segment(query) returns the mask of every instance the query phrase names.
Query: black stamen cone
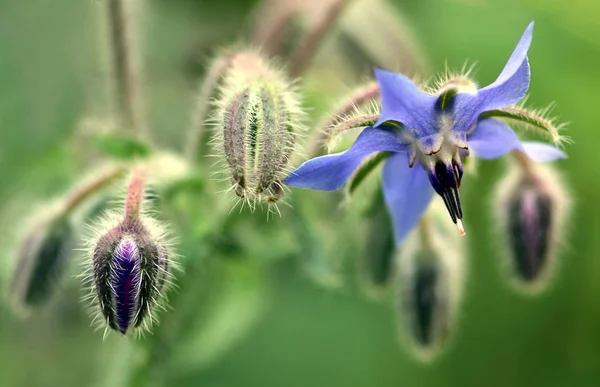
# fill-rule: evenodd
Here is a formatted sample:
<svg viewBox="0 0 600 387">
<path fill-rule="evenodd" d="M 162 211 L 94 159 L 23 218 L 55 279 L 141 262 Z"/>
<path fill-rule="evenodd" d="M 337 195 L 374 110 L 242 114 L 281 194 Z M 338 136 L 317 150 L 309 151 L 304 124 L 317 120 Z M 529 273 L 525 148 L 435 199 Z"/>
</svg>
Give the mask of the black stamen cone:
<svg viewBox="0 0 600 387">
<path fill-rule="evenodd" d="M 441 162 L 436 163 L 434 169 L 429 171 L 429 179 L 434 189 L 443 199 L 454 224 L 463 217 L 462 208 L 460 200 L 459 189 L 463 172 L 461 162 L 453 159 L 452 164 L 448 164 Z"/>
</svg>

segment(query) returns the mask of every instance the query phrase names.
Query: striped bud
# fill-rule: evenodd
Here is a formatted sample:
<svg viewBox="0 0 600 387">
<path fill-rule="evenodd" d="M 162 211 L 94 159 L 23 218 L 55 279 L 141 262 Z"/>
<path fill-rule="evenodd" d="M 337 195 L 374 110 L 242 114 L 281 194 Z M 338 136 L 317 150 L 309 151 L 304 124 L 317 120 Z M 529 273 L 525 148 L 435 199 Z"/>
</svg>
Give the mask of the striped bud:
<svg viewBox="0 0 600 387">
<path fill-rule="evenodd" d="M 564 237 L 563 233 L 568 207 L 564 186 L 556 172 L 549 166 L 530 163 L 526 169 L 513 165 L 498 186 L 494 202 L 497 221 L 497 230 L 504 241 L 510 275 L 516 284 L 530 291 L 538 291 L 544 288 L 553 273 L 559 248 Z"/>
<path fill-rule="evenodd" d="M 296 96 L 283 74 L 274 69 L 254 52 L 240 52 L 232 58 L 230 67 L 224 72 L 222 86 L 216 101 L 216 115 L 213 123 L 215 128 L 213 143 L 219 158 L 225 161 L 226 175 L 232 186 L 231 190 L 239 197 L 253 203 L 257 200 L 277 202 L 283 194 L 282 179 L 285 175 L 288 162 L 295 146 L 296 138 L 300 128 L 299 119 L 301 114 Z"/>
<path fill-rule="evenodd" d="M 148 317 L 160 296 L 163 285 L 168 274 L 169 252 L 159 243 L 155 242 L 150 234 L 140 222 L 124 222 L 100 238 L 93 252 L 93 268 L 94 284 L 101 311 L 109 327 L 124 334 L 132 329 L 140 326 Z"/>
<path fill-rule="evenodd" d="M 164 285 L 168 282 L 172 256 L 163 240 L 164 233 L 154 221 L 140 212 L 143 198 L 143 175 L 134 173 L 129 186 L 124 217 L 108 216 L 106 220 L 105 232 L 90 247 L 91 263 L 91 274 L 89 279 L 93 291 L 91 297 L 96 301 L 101 315 L 108 327 L 125 335 L 137 328 L 143 327 L 147 328 L 152 320 L 151 314 L 164 293 Z"/>
<path fill-rule="evenodd" d="M 62 276 L 65 263 L 71 250 L 73 239 L 73 227 L 66 217 L 56 216 L 36 225 L 26 233 L 21 242 L 17 254 L 17 261 L 13 271 L 9 291 L 9 297 L 15 306 L 19 309 L 25 310 L 39 306 L 49 299 L 53 292 L 55 286 Z"/>
<path fill-rule="evenodd" d="M 462 246 L 463 240 L 452 231 L 444 221 L 429 221 L 431 217 L 444 217 L 444 208 L 436 201 L 400 249 L 397 256 L 398 286 L 397 301 L 401 331 L 412 347 L 417 357 L 423 360 L 430 360 L 446 348 L 454 330 L 462 294 L 463 263 L 464 255 Z"/>
</svg>

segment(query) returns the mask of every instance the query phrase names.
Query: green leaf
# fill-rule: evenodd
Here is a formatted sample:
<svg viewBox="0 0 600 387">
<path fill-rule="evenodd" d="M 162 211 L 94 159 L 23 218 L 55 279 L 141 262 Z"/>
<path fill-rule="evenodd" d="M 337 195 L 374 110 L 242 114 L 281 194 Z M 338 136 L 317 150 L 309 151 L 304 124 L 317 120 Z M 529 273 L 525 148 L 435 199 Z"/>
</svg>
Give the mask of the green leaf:
<svg viewBox="0 0 600 387">
<path fill-rule="evenodd" d="M 119 134 L 95 134 L 92 138 L 92 143 L 99 151 L 112 158 L 120 160 L 129 160 L 139 158 L 144 158 L 150 155 L 151 151 L 148 145 L 130 136 Z"/>
</svg>

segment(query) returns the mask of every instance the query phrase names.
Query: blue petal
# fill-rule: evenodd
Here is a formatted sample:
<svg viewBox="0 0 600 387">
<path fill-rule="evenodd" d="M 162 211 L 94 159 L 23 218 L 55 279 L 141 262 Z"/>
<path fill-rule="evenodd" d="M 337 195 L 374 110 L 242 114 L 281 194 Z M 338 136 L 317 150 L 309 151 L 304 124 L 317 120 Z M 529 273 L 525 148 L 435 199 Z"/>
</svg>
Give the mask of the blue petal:
<svg viewBox="0 0 600 387">
<path fill-rule="evenodd" d="M 467 141 L 470 150 L 474 151 L 476 157 L 486 159 L 494 159 L 502 156 L 515 149 L 522 150 L 521 144 L 515 132 L 503 122 L 490 118 L 479 121 L 476 127 L 472 134 L 468 136 Z"/>
<path fill-rule="evenodd" d="M 567 155 L 562 151 L 554 146 L 548 144 L 536 142 L 521 142 L 522 149 L 527 156 L 532 160 L 539 163 L 554 161 L 558 159 L 562 159 L 567 158 Z"/>
<path fill-rule="evenodd" d="M 525 95 L 529 87 L 530 79 L 530 70 L 527 53 L 532 41 L 532 35 L 534 24 L 532 21 L 525 31 L 501 73 L 493 83 L 479 90 L 475 95 L 464 93 L 456 95 L 454 108 L 455 110 L 455 122 L 454 130 L 461 131 L 466 131 L 475 121 L 479 115 L 486 111 L 503 108 L 514 104 L 522 99 Z"/>
<path fill-rule="evenodd" d="M 375 68 L 375 75 L 380 91 L 382 109 L 380 117 L 375 126 L 379 126 L 386 121 L 395 121 L 400 123 L 410 131 L 418 138 L 439 133 L 435 111 L 435 105 L 438 97 L 425 93 L 416 86 L 413 81 L 401 74 L 395 73 L 383 69 Z"/>
<path fill-rule="evenodd" d="M 359 135 L 351 148 L 344 152 L 319 157 L 306 161 L 284 179 L 283 183 L 287 185 L 302 188 L 308 188 L 317 190 L 332 191 L 340 188 L 347 180 L 365 157 L 372 153 L 380 151 L 405 152 L 408 146 L 394 129 L 368 127 Z"/>
<path fill-rule="evenodd" d="M 407 156 L 403 154 L 396 154 L 391 156 L 386 160 L 383 171 L 383 189 L 386 202 L 393 221 L 396 245 L 400 245 L 404 240 L 408 233 L 415 227 L 430 203 L 433 192 L 434 192 L 426 172 L 420 163 L 416 163 L 411 169 L 408 164 Z"/>
</svg>

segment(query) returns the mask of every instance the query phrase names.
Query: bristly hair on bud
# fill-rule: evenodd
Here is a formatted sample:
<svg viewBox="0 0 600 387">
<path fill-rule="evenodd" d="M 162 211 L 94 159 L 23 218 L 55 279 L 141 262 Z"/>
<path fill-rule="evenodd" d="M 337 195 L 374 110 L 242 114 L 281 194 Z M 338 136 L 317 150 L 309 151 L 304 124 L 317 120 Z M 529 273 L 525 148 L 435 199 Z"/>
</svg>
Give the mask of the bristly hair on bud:
<svg viewBox="0 0 600 387">
<path fill-rule="evenodd" d="M 215 111 L 211 122 L 214 132 L 212 142 L 215 156 L 223 166 L 222 176 L 231 184 L 231 190 L 254 210 L 257 202 L 276 203 L 284 194 L 284 186 L 281 181 L 289 172 L 288 162 L 296 147 L 297 141 L 302 132 L 302 114 L 297 94 L 283 72 L 277 69 L 256 51 L 243 49 L 232 56 L 229 67 L 223 74 L 223 78 L 215 102 Z"/>
<path fill-rule="evenodd" d="M 493 206 L 497 233 L 503 243 L 503 250 L 506 256 L 505 263 L 512 282 L 519 290 L 532 294 L 537 294 L 545 289 L 556 271 L 557 258 L 564 243 L 566 226 L 570 205 L 565 184 L 557 173 L 551 166 L 534 163 L 525 156 L 515 151 L 514 155 L 518 162 L 511 163 L 505 177 L 498 184 L 493 201 Z"/>
<path fill-rule="evenodd" d="M 87 247 L 89 260 L 86 265 L 87 271 L 85 279 L 92 291 L 88 297 L 94 301 L 97 317 L 106 322 L 106 332 L 110 329 L 117 331 L 124 335 L 141 329 L 149 329 L 155 319 L 152 313 L 156 307 L 162 307 L 161 302 L 164 298 L 166 284 L 170 284 L 170 272 L 174 265 L 174 254 L 170 249 L 170 245 L 167 241 L 165 227 L 149 216 L 145 204 L 146 169 L 141 167 L 133 172 L 129 182 L 123 211 L 106 214 L 100 224 L 92 230 L 94 236 L 88 243 Z"/>
<path fill-rule="evenodd" d="M 452 227 L 445 222 L 437 222 L 429 218 L 444 217 L 444 207 L 436 199 L 423 217 L 418 227 L 413 230 L 406 241 L 398 248 L 396 274 L 398 284 L 396 298 L 401 336 L 411 345 L 413 354 L 422 361 L 431 361 L 447 347 L 455 328 L 464 286 L 464 239 L 456 235 Z"/>
</svg>

